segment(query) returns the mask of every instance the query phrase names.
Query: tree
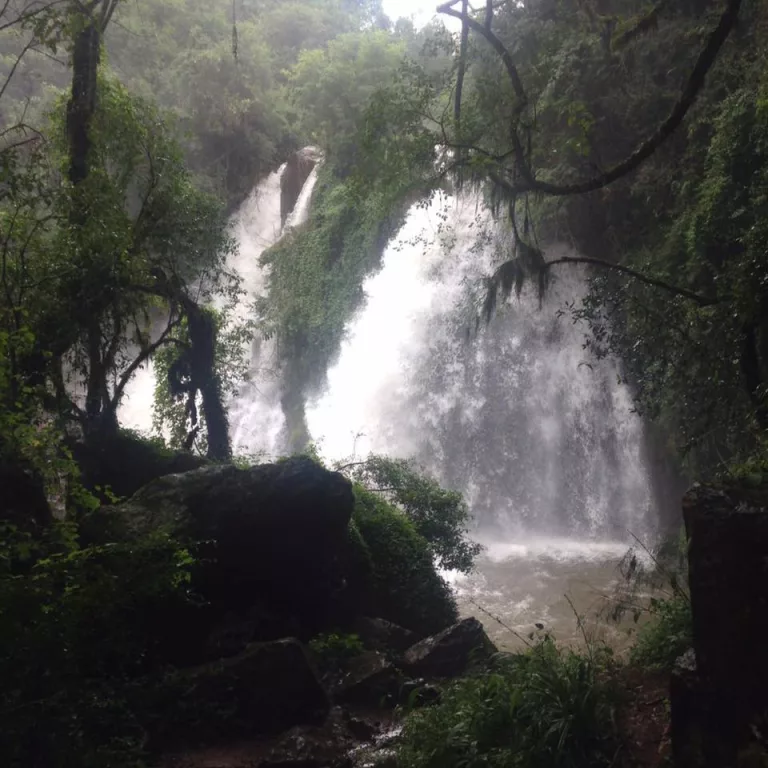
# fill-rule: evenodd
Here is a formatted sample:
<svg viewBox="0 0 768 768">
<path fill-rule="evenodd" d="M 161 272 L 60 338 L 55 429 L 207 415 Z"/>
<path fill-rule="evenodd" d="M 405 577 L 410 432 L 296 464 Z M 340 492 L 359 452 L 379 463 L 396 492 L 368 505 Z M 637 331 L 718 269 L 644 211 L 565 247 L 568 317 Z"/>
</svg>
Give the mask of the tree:
<svg viewBox="0 0 768 768">
<path fill-rule="evenodd" d="M 288 83 L 293 100 L 297 107 L 305 130 L 312 140 L 328 151 L 329 155 L 340 169 L 354 165 L 357 155 L 355 144 L 361 119 L 371 96 L 376 90 L 389 82 L 404 53 L 404 46 L 382 31 L 376 30 L 343 34 L 331 41 L 326 48 L 301 52 L 296 64 L 290 72 Z"/>
</svg>

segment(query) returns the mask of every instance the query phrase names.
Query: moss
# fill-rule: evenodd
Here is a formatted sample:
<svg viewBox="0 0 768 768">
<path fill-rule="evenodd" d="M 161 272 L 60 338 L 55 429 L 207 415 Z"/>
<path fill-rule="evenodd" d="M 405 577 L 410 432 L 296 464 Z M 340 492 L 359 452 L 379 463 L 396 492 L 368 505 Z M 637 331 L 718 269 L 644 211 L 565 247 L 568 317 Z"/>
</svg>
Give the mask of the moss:
<svg viewBox="0 0 768 768">
<path fill-rule="evenodd" d="M 162 440 L 146 438 L 130 430 L 120 430 L 116 435 L 73 445 L 73 454 L 82 472 L 82 482 L 87 489 L 96 492 L 104 502 L 112 503 L 117 499 L 128 498 L 149 482 L 163 476 L 197 469 L 208 462 L 188 452 L 167 449 Z"/>
<path fill-rule="evenodd" d="M 353 517 L 354 524 L 364 540 L 372 562 L 372 572 L 367 613 L 380 617 L 424 635 L 440 631 L 458 620 L 457 608 L 449 587 L 436 570 L 427 542 L 418 534 L 413 524 L 397 509 L 387 503 L 376 494 L 356 485 L 355 490 L 356 502 Z"/>
<path fill-rule="evenodd" d="M 277 338 L 284 363 L 283 378 L 283 405 L 288 421 L 288 433 L 296 436 L 290 447 L 292 451 L 300 450 L 307 436 L 303 410 L 306 395 L 322 387 L 328 368 L 338 353 L 347 323 L 364 300 L 363 283 L 366 277 L 379 267 L 386 244 L 402 223 L 409 199 L 403 189 L 362 188 L 352 178 L 339 178 L 333 167 L 327 165 L 321 169 L 314 194 L 310 219 L 303 227 L 284 238 L 262 256 L 262 264 L 269 267 L 268 296 L 260 301 L 261 331 L 267 336 Z"/>
</svg>

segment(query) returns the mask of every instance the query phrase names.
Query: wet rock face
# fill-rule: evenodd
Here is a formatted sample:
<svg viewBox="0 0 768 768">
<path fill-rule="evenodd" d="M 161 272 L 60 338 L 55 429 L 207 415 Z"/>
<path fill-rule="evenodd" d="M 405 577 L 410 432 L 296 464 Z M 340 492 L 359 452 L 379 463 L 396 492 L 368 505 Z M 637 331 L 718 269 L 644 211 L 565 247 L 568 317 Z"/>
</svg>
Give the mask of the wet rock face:
<svg viewBox="0 0 768 768">
<path fill-rule="evenodd" d="M 368 651 L 350 661 L 349 670 L 334 693 L 335 700 L 343 704 L 375 708 L 393 706 L 397 705 L 401 684 L 401 675 L 394 665 L 378 652 Z"/>
<path fill-rule="evenodd" d="M 697 485 L 686 494 L 683 504 L 684 519 L 689 540 L 689 581 L 693 618 L 693 649 L 679 659 L 671 680 L 672 749 L 678 768 L 725 768 L 729 766 L 765 765 L 765 762 L 742 762 L 748 754 L 754 759 L 768 760 L 759 724 L 768 722 L 768 655 L 764 652 L 768 627 L 768 488 L 715 488 Z"/>
<path fill-rule="evenodd" d="M 412 646 L 417 639 L 417 635 L 413 632 L 389 621 L 379 618 L 360 617 L 354 624 L 354 630 L 366 647 L 382 652 L 392 651 L 402 653 Z"/>
<path fill-rule="evenodd" d="M 287 162 L 285 170 L 281 178 L 281 222 L 284 226 L 289 215 L 294 209 L 306 181 L 321 158 L 321 154 L 319 150 L 313 147 L 306 147 L 293 154 Z"/>
<path fill-rule="evenodd" d="M 474 618 L 468 618 L 436 635 L 424 639 L 407 650 L 404 657 L 403 668 L 412 676 L 428 678 L 438 678 L 459 676 L 472 666 L 484 664 L 496 652 L 496 648 L 487 636 L 480 622 Z"/>
</svg>

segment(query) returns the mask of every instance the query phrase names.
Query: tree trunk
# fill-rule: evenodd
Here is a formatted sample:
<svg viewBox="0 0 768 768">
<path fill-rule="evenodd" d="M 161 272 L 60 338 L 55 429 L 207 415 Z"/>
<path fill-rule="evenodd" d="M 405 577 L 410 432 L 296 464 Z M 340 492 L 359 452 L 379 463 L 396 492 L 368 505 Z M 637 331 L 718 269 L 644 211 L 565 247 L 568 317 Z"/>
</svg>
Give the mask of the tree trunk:
<svg viewBox="0 0 768 768">
<path fill-rule="evenodd" d="M 82 227 L 86 225 L 89 215 L 88 206 L 81 187 L 90 174 L 90 130 L 96 106 L 98 68 L 100 56 L 100 27 L 90 16 L 83 13 L 76 20 L 83 25 L 75 34 L 72 55 L 72 87 L 67 109 L 66 125 L 69 148 L 69 179 L 73 186 L 70 214 L 70 223 L 77 239 Z M 85 432 L 90 437 L 100 434 L 104 426 L 102 416 L 105 394 L 106 379 L 102 361 L 100 319 L 96 313 L 89 318 L 86 330 L 86 343 L 89 369 L 86 384 L 85 417 Z"/>
<path fill-rule="evenodd" d="M 208 444 L 207 456 L 212 459 L 224 461 L 231 458 L 231 449 L 229 441 L 227 414 L 222 401 L 220 384 L 215 368 L 216 329 L 212 315 L 194 303 L 187 300 L 185 308 L 188 320 L 188 326 L 191 349 L 191 374 L 193 383 L 201 392 L 203 412 L 207 428 Z"/>
<path fill-rule="evenodd" d="M 94 20 L 82 15 L 83 28 L 75 36 L 72 58 L 73 75 L 71 93 L 67 108 L 67 131 L 70 155 L 69 176 L 70 182 L 76 187 L 88 178 L 90 170 L 90 128 L 96 107 L 97 83 L 101 36 L 99 26 Z M 76 206 L 74 216 L 84 216 L 85 211 Z"/>
</svg>

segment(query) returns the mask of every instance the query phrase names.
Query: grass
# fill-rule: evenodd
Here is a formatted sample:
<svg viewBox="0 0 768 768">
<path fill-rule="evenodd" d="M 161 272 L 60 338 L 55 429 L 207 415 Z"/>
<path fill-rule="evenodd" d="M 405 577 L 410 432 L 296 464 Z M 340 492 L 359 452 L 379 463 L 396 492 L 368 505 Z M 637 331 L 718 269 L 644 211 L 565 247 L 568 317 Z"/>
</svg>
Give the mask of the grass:
<svg viewBox="0 0 768 768">
<path fill-rule="evenodd" d="M 620 742 L 615 720 L 617 692 L 609 673 L 612 664 L 609 650 L 592 648 L 586 656 L 558 646 L 547 637 L 521 655 L 498 655 L 491 671 L 479 676 L 458 681 L 447 689 L 438 705 L 410 713 L 406 720 L 398 756 L 400 768 L 607 768 L 616 764 Z"/>
</svg>

